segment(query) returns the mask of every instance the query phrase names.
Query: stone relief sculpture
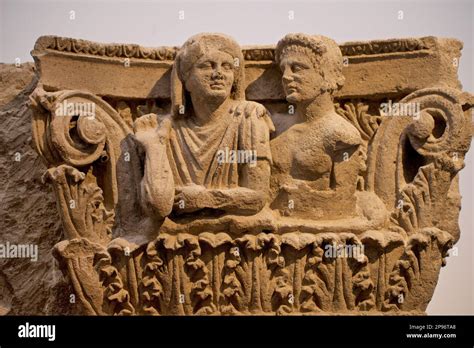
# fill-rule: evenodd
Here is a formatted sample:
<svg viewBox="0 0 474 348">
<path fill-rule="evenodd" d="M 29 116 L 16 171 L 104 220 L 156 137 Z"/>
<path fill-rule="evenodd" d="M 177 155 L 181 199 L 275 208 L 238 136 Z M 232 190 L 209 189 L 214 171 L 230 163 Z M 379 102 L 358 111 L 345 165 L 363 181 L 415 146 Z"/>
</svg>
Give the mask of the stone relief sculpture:
<svg viewBox="0 0 474 348">
<path fill-rule="evenodd" d="M 459 238 L 458 216 L 460 207 L 458 176 L 471 140 L 472 95 L 461 90 L 452 58 L 460 59 L 460 41 L 430 37 L 337 44 L 328 37 L 289 33 L 273 47 L 241 47 L 231 38 L 222 34 L 199 34 L 188 39 L 180 48 L 145 48 L 134 45 L 104 45 L 86 41 L 51 36 L 39 38 L 32 53 L 40 74 L 39 85 L 31 97 L 34 111 L 33 134 L 35 148 L 49 166 L 43 179 L 53 185 L 64 230 L 64 238 L 52 251 L 73 288 L 85 315 L 152 315 L 415 314 L 423 314 L 433 294 L 441 267 L 445 265 L 448 251 Z M 98 83 L 90 81 L 91 70 L 105 77 Z"/>
<path fill-rule="evenodd" d="M 333 101 L 333 93 L 341 88 L 344 82 L 342 55 L 338 46 L 333 40 L 323 37 L 312 37 L 308 35 L 296 34 L 288 35 L 279 42 L 276 48 L 276 59 L 281 68 L 283 87 L 287 101 L 295 106 L 294 115 L 286 115 L 279 120 L 282 128 L 277 136 L 272 142 L 275 161 L 274 176 L 280 179 L 274 183 L 279 192 L 275 206 L 280 206 L 280 211 L 318 221 L 339 218 L 349 217 L 355 214 L 355 196 L 358 174 L 365 162 L 360 156 L 367 154 L 362 149 L 361 135 L 352 124 L 336 113 Z M 288 209 L 288 197 L 293 197 L 300 203 L 293 209 Z"/>
<path fill-rule="evenodd" d="M 265 108 L 257 103 L 245 101 L 244 94 L 243 56 L 240 48 L 234 40 L 223 35 L 211 34 L 201 34 L 189 39 L 178 52 L 172 70 L 172 116 L 158 123 L 156 114 L 145 115 L 136 120 L 134 126 L 136 138 L 146 151 L 144 175 L 141 185 L 142 203 L 152 208 L 150 216 L 163 219 L 173 213 L 175 218 L 180 214 L 200 212 L 200 219 L 206 211 L 212 217 L 218 217 L 219 211 L 240 214 L 258 213 L 265 205 L 269 187 L 271 155 L 269 141 L 270 133 L 273 129 L 273 123 Z"/>
</svg>

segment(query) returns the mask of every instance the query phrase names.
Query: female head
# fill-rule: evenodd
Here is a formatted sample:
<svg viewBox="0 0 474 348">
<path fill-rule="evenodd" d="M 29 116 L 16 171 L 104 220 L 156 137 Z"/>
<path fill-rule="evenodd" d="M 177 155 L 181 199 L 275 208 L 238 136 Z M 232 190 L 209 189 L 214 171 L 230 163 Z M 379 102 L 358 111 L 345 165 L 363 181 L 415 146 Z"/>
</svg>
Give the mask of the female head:
<svg viewBox="0 0 474 348">
<path fill-rule="evenodd" d="M 182 107 L 186 105 L 190 95 L 197 96 L 213 102 L 221 103 L 228 98 L 237 99 L 244 99 L 243 76 L 243 56 L 239 45 L 231 38 L 222 34 L 203 34 L 196 35 L 187 40 L 178 52 L 173 66 L 172 79 L 172 97 L 173 115 L 183 114 Z"/>
<path fill-rule="evenodd" d="M 312 36 L 304 34 L 288 34 L 278 42 L 275 54 L 276 60 L 279 65 L 283 75 L 282 80 L 283 86 L 287 100 L 291 103 L 296 103 L 309 102 L 324 93 L 332 94 L 341 88 L 344 82 L 344 77 L 342 73 L 342 54 L 337 44 L 333 40 L 323 36 Z"/>
</svg>

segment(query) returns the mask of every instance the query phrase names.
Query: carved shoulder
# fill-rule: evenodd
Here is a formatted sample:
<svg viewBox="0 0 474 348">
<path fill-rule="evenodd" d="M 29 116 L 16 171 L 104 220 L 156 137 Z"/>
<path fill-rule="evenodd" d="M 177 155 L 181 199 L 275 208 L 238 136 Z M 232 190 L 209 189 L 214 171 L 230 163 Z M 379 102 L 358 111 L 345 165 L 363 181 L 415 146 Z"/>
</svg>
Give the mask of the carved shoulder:
<svg viewBox="0 0 474 348">
<path fill-rule="evenodd" d="M 275 129 L 274 133 L 272 133 L 272 138 L 274 138 L 278 136 L 292 126 L 295 122 L 295 115 L 291 115 L 286 113 L 276 113 L 272 115 L 272 119 Z"/>
<path fill-rule="evenodd" d="M 362 138 L 359 131 L 350 123 L 339 115 L 335 114 L 330 116 L 329 122 L 325 122 L 325 126 L 327 129 L 325 132 L 325 143 L 328 150 L 339 151 L 360 145 L 362 142 Z"/>
</svg>

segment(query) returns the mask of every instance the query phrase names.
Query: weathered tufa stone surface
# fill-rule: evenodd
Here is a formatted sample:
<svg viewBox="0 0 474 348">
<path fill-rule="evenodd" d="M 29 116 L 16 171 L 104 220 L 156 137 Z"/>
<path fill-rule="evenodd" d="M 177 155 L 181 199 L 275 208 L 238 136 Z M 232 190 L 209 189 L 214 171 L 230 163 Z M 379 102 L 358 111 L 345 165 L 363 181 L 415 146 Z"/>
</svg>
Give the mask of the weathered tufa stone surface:
<svg viewBox="0 0 474 348">
<path fill-rule="evenodd" d="M 41 37 L 32 52 L 39 72 L 39 83 L 32 95 L 34 147 L 49 166 L 43 178 L 54 190 L 65 234 L 52 250 L 71 285 L 85 315 L 321 314 L 422 314 L 427 308 L 448 250 L 459 239 L 458 217 L 460 202 L 457 176 L 470 145 L 472 96 L 461 91 L 453 61 L 460 57 L 461 42 L 433 37 L 337 44 L 328 37 L 289 33 L 273 47 L 240 47 L 234 39 L 222 34 L 197 34 L 178 48 L 147 49 L 134 45 L 108 45 L 57 37 Z"/>
<path fill-rule="evenodd" d="M 1 196 L 0 217 L 1 245 L 8 243 L 38 246 L 38 260 L 34 262 L 27 258 L 0 258 L 0 315 L 48 315 L 73 313 L 74 307 L 70 307 L 68 295 L 72 289 L 63 279 L 57 269 L 56 262 L 52 256 L 51 249 L 62 238 L 61 225 L 54 198 L 51 188 L 41 183 L 41 176 L 47 168 L 41 159 L 31 146 L 31 122 L 32 112 L 30 108 L 29 96 L 38 84 L 33 63 L 26 63 L 17 68 L 13 65 L 0 64 L 0 177 Z"/>
</svg>

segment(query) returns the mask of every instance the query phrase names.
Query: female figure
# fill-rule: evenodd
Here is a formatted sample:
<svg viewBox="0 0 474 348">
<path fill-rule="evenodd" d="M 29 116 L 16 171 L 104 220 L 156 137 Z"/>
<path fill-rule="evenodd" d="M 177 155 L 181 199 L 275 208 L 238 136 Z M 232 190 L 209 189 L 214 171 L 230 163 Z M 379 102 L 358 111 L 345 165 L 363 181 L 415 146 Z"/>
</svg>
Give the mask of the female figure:
<svg viewBox="0 0 474 348">
<path fill-rule="evenodd" d="M 269 140 L 273 125 L 264 107 L 259 104 L 244 100 L 243 68 L 244 64 L 240 47 L 232 38 L 220 34 L 200 34 L 190 38 L 179 51 L 175 60 L 172 73 L 172 115 L 160 119 L 154 114 L 143 116 L 135 122 L 136 138 L 146 152 L 141 190 L 142 204 L 155 218 L 162 219 L 171 214 L 175 215 L 200 211 L 200 215 L 225 213 L 242 214 L 253 214 L 261 210 L 265 204 L 269 186 L 271 154 Z"/>
</svg>

